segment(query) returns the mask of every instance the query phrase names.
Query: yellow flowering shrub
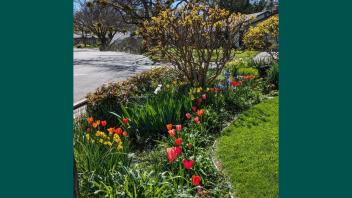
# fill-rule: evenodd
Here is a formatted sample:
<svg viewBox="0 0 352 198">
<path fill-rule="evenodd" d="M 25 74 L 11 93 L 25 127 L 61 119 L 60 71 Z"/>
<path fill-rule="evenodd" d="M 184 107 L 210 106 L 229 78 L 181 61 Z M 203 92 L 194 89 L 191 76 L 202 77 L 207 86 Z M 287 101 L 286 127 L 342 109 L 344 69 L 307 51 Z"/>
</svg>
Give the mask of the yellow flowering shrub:
<svg viewBox="0 0 352 198">
<path fill-rule="evenodd" d="M 226 62 L 233 58 L 231 51 L 238 40 L 238 34 L 245 21 L 245 17 L 239 14 L 233 14 L 226 10 L 212 7 L 201 3 L 190 3 L 180 10 L 173 10 L 167 9 L 163 11 L 157 16 L 145 22 L 143 27 L 139 31 L 145 40 L 145 45 L 151 53 L 160 53 L 182 73 L 187 81 L 192 85 L 205 87 L 209 83 L 213 82 L 220 73 Z M 211 66 L 215 71 L 211 76 L 206 75 Z"/>
<path fill-rule="evenodd" d="M 244 36 L 243 41 L 245 45 L 248 49 L 254 50 L 269 51 L 274 49 L 275 51 L 278 46 L 279 29 L 279 19 L 277 15 L 275 15 L 264 21 L 259 23 L 255 26 L 254 27 L 250 27 L 249 29 Z"/>
</svg>

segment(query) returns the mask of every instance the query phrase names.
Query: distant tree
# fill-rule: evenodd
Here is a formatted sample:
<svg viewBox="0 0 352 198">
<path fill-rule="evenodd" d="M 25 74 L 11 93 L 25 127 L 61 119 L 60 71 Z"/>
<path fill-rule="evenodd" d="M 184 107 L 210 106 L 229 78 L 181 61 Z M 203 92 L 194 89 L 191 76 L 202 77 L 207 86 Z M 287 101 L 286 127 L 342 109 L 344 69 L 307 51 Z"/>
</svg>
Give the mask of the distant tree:
<svg viewBox="0 0 352 198">
<path fill-rule="evenodd" d="M 85 23 L 85 18 L 82 12 L 79 11 L 75 13 L 74 18 L 74 32 L 77 33 L 81 34 L 83 43 L 86 47 L 86 36 L 89 32 L 89 31 Z"/>
<path fill-rule="evenodd" d="M 100 42 L 100 49 L 105 50 L 108 46 L 114 36 L 118 32 L 123 32 L 130 27 L 122 19 L 121 14 L 112 7 L 106 4 L 101 4 L 94 1 L 84 1 L 84 0 L 80 2 L 79 10 L 75 12 L 74 20 L 75 28 L 79 29 L 82 32 L 89 32 L 96 36 Z"/>
<path fill-rule="evenodd" d="M 266 4 L 266 0 L 260 0 L 253 3 L 249 3 L 251 2 L 248 0 L 208 0 L 207 2 L 211 4 L 219 7 L 223 9 L 226 9 L 232 12 L 239 12 L 245 14 L 247 14 L 259 12 L 263 10 Z"/>
<path fill-rule="evenodd" d="M 250 5 L 249 0 L 219 0 L 218 3 L 219 7 L 225 9 L 226 9 L 232 12 L 239 12 L 244 13 L 244 12 Z"/>
<path fill-rule="evenodd" d="M 188 0 L 95 0 L 99 3 L 105 5 L 109 5 L 116 9 L 121 15 L 126 23 L 131 24 L 137 25 L 138 27 L 143 26 L 145 20 L 150 20 L 153 16 L 157 16 L 162 11 L 166 9 L 171 9 L 173 10 L 178 8 L 179 6 L 189 2 Z"/>
<path fill-rule="evenodd" d="M 192 85 L 205 87 L 207 84 L 212 83 L 221 72 L 227 62 L 232 59 L 234 54 L 232 52 L 233 44 L 237 42 L 239 29 L 240 30 L 246 18 L 239 14 L 232 14 L 227 10 L 216 8 L 203 4 L 188 3 L 183 9 L 173 11 L 169 9 L 162 11 L 159 15 L 144 23 L 144 28 L 141 29 L 141 33 L 145 39 L 146 44 L 149 50 L 153 53 L 163 52 L 166 59 L 174 65 L 185 77 Z M 215 71 L 210 76 L 208 71 L 211 68 Z"/>
</svg>

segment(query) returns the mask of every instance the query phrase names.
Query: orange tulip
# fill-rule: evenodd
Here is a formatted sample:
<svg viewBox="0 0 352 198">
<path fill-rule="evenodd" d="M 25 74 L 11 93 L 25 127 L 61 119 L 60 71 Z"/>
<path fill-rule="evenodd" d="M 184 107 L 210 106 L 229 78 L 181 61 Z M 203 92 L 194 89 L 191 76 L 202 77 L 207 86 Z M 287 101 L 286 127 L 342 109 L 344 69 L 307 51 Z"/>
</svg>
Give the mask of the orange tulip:
<svg viewBox="0 0 352 198">
<path fill-rule="evenodd" d="M 94 120 L 93 117 L 88 117 L 87 120 L 88 123 L 91 124 L 95 121 Z"/>
<path fill-rule="evenodd" d="M 255 76 L 253 75 L 246 75 L 242 77 L 246 80 L 250 80 L 255 78 Z"/>
<path fill-rule="evenodd" d="M 204 110 L 202 109 L 201 109 L 197 111 L 197 115 L 200 117 L 204 114 Z"/>
<path fill-rule="evenodd" d="M 171 124 L 167 124 L 166 127 L 168 131 L 172 129 L 173 125 Z"/>
<path fill-rule="evenodd" d="M 171 137 L 175 137 L 175 130 L 173 129 L 171 130 L 168 131 L 168 132 Z"/>
<path fill-rule="evenodd" d="M 110 128 L 106 130 L 111 134 L 112 133 L 114 133 L 115 129 L 114 128 Z"/>
</svg>

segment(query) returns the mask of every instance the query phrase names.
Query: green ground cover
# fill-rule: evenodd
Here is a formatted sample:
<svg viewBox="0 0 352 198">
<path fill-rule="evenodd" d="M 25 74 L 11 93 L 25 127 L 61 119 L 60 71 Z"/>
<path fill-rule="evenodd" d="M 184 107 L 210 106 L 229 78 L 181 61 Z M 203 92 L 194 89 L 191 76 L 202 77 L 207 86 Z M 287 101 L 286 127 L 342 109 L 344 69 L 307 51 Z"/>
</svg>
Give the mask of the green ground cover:
<svg viewBox="0 0 352 198">
<path fill-rule="evenodd" d="M 253 107 L 239 116 L 235 122 L 225 129 L 223 136 L 218 139 L 217 155 L 223 166 L 224 172 L 230 179 L 237 196 L 243 198 L 278 197 L 278 127 L 279 122 L 278 117 L 278 97 L 265 101 Z"/>
</svg>

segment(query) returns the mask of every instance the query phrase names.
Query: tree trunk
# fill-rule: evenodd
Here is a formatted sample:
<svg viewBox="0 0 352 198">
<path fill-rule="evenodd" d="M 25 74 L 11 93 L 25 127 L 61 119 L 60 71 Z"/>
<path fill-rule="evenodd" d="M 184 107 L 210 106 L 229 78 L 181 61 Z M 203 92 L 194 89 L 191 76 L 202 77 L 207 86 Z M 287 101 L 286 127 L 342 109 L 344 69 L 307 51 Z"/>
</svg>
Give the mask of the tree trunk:
<svg viewBox="0 0 352 198">
<path fill-rule="evenodd" d="M 108 46 L 108 42 L 106 38 L 100 38 L 101 43 L 100 50 L 101 51 L 103 51 L 107 50 Z"/>
<path fill-rule="evenodd" d="M 85 48 L 87 44 L 86 37 L 86 36 L 83 30 L 82 31 L 82 38 L 84 46 Z"/>
</svg>

